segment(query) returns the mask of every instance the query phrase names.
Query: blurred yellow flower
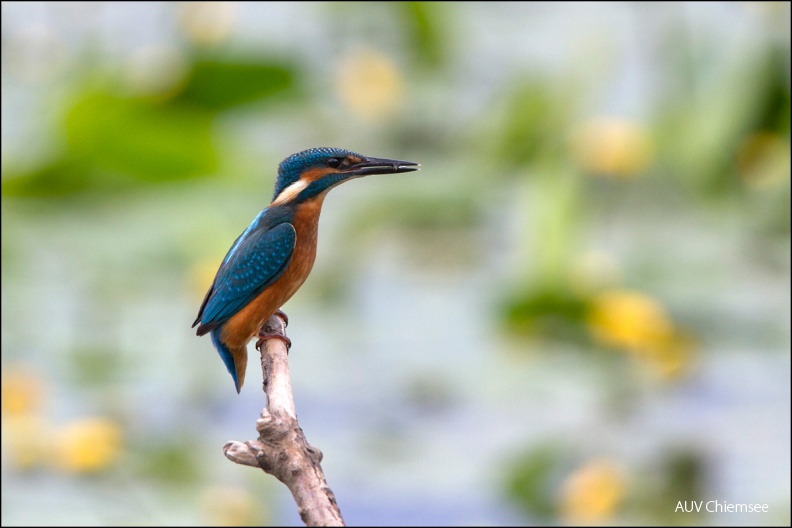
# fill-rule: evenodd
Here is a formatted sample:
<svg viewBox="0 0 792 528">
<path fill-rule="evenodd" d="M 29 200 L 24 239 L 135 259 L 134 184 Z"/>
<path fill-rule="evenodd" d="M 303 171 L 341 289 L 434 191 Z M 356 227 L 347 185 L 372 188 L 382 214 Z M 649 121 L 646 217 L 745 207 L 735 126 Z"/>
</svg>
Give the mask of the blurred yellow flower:
<svg viewBox="0 0 792 528">
<path fill-rule="evenodd" d="M 610 290 L 595 297 L 587 318 L 588 325 L 595 338 L 607 345 L 625 348 L 634 351 L 658 344 L 668 339 L 673 332 L 673 328 L 662 306 L 653 299 L 639 292 L 623 290 Z"/>
<path fill-rule="evenodd" d="M 560 505 L 560 515 L 567 522 L 571 524 L 584 524 L 601 522 L 612 516 L 615 512 L 624 495 L 625 487 L 625 479 L 623 473 L 615 462 L 607 459 L 596 459 L 588 462 L 574 472 L 565 482 L 561 490 Z"/>
<path fill-rule="evenodd" d="M 206 524 L 210 526 L 249 526 L 262 524 L 256 513 L 256 502 L 248 491 L 238 488 L 213 487 L 205 490 L 201 497 L 202 509 Z"/>
<path fill-rule="evenodd" d="M 42 403 L 44 386 L 41 379 L 30 370 L 23 367 L 13 367 L 2 370 L 2 411 L 3 417 L 25 414 L 38 410 Z"/>
<path fill-rule="evenodd" d="M 581 167 L 589 173 L 623 179 L 632 178 L 639 175 L 647 169 L 653 160 L 654 154 L 654 147 L 648 130 L 639 123 L 623 119 L 610 117 L 600 117 L 581 123 L 572 131 L 571 144 L 573 153 Z"/>
<path fill-rule="evenodd" d="M 117 423 L 105 418 L 86 418 L 73 423 L 65 427 L 57 436 L 55 446 L 57 453 L 56 459 L 60 467 L 66 471 L 78 473 L 92 472 L 104 469 L 115 462 L 122 452 L 122 432 Z"/>
<path fill-rule="evenodd" d="M 22 415 L 4 415 L 2 421 L 2 450 L 10 464 L 21 469 L 29 469 L 48 461 L 45 442 L 50 432 L 45 428 L 43 420 L 40 416 L 33 414 L 24 414 Z"/>
<path fill-rule="evenodd" d="M 693 343 L 690 338 L 682 335 L 673 325 L 662 306 L 658 302 L 646 295 L 639 292 L 623 290 L 609 290 L 595 297 L 587 315 L 587 323 L 594 338 L 604 344 L 634 353 L 638 357 L 649 362 L 657 374 L 663 377 L 672 377 L 681 373 L 690 361 Z"/>
<path fill-rule="evenodd" d="M 236 23 L 238 12 L 238 6 L 232 2 L 186 2 L 178 4 L 179 12 L 179 24 L 187 37 L 197 43 L 207 45 L 215 44 L 224 40 L 230 35 Z"/>
<path fill-rule="evenodd" d="M 403 98 L 403 85 L 402 78 L 396 66 L 390 58 L 379 52 L 369 50 L 350 54 L 343 59 L 336 78 L 336 90 L 341 101 L 353 112 L 363 119 L 372 120 L 392 115 L 401 103 Z"/>
</svg>

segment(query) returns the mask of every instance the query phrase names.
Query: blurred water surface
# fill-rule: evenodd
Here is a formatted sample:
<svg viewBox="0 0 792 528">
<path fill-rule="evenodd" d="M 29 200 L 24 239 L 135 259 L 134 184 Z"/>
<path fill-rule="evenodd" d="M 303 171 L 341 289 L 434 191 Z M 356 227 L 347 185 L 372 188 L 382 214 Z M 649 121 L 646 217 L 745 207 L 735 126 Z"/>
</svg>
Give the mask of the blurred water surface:
<svg viewBox="0 0 792 528">
<path fill-rule="evenodd" d="M 385 4 L 103 4 L 3 3 L 2 206 L 3 524 L 301 524 L 289 492 L 274 479 L 227 462 L 220 451 L 225 441 L 251 439 L 263 401 L 255 359 L 239 397 L 211 344 L 189 328 L 218 263 L 233 240 L 269 200 L 277 162 L 295 150 L 325 145 L 420 162 L 421 172 L 362 180 L 333 191 L 325 201 L 317 261 L 306 285 L 288 304 L 292 381 L 300 422 L 309 440 L 326 454 L 322 465 L 348 524 L 411 525 L 562 523 L 782 524 L 790 521 L 789 9 L 779 4 Z M 769 513 L 675 514 L 678 500 L 769 504 Z M 170 140 L 165 121 L 187 115 L 196 139 L 209 145 L 199 158 Z M 713 89 L 721 81 L 750 71 L 776 49 L 787 55 L 763 82 Z M 160 130 L 157 149 L 124 137 L 125 130 Z M 102 82 L 79 104 L 85 74 L 116 79 L 108 89 Z M 174 171 L 154 178 L 144 168 L 169 164 Z M 98 104 L 117 117 L 110 125 L 96 118 Z M 96 153 L 87 138 L 117 151 Z M 268 56 L 249 67 L 239 58 Z"/>
</svg>

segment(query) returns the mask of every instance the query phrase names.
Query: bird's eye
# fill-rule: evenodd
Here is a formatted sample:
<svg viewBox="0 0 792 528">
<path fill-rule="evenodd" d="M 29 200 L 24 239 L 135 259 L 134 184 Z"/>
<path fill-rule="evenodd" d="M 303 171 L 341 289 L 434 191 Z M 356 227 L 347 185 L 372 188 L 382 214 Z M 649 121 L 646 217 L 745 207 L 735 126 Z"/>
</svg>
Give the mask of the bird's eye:
<svg viewBox="0 0 792 528">
<path fill-rule="evenodd" d="M 341 160 L 337 158 L 330 158 L 327 162 L 328 167 L 333 168 L 338 168 L 341 164 Z"/>
</svg>

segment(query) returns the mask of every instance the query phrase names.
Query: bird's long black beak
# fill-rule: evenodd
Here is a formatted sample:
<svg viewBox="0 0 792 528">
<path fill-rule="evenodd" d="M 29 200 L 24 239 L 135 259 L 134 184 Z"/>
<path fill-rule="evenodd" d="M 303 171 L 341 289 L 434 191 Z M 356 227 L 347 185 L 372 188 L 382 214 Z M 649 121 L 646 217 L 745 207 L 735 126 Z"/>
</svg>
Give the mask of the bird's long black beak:
<svg viewBox="0 0 792 528">
<path fill-rule="evenodd" d="M 342 172 L 356 176 L 361 176 L 375 174 L 385 174 L 415 171 L 420 169 L 420 164 L 408 161 L 378 158 L 366 158 L 362 161 L 352 166 Z"/>
</svg>

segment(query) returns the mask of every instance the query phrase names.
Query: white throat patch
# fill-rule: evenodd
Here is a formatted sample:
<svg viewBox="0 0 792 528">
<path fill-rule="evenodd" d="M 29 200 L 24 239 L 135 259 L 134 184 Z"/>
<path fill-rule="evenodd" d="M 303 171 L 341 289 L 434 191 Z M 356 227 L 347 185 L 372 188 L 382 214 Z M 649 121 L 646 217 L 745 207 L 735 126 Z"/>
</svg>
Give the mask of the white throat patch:
<svg viewBox="0 0 792 528">
<path fill-rule="evenodd" d="M 298 194 L 308 186 L 310 182 L 300 179 L 286 187 L 273 201 L 270 205 L 277 206 L 287 204 L 297 197 Z"/>
</svg>

